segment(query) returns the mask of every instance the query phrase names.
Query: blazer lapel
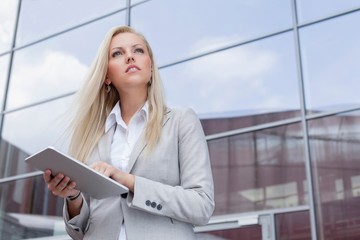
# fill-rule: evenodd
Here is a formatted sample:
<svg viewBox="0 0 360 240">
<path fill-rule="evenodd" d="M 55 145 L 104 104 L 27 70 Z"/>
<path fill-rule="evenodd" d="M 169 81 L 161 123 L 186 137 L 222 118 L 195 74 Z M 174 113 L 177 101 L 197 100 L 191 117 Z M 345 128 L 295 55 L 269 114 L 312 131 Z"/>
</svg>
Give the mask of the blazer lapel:
<svg viewBox="0 0 360 240">
<path fill-rule="evenodd" d="M 147 144 L 145 138 L 145 130 L 140 136 L 136 144 L 135 145 L 130 157 L 129 163 L 126 169 L 126 173 L 130 173 L 135 163 L 140 155 L 144 150 Z M 170 114 L 171 110 L 169 109 L 168 108 L 165 114 L 165 118 L 164 118 L 162 127 L 164 127 L 167 122 L 170 118 Z"/>
<path fill-rule="evenodd" d="M 145 140 L 145 132 L 143 132 L 140 136 L 134 147 L 134 148 L 130 156 L 129 163 L 127 167 L 125 172 L 130 173 L 137 159 L 142 152 L 145 148 L 147 144 Z"/>
</svg>

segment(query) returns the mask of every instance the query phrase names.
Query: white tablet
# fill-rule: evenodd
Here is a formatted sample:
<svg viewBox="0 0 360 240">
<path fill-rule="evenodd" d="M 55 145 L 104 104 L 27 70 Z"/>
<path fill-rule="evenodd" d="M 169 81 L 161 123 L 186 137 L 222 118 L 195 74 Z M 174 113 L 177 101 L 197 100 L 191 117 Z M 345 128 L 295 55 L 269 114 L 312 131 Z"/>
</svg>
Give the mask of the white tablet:
<svg viewBox="0 0 360 240">
<path fill-rule="evenodd" d="M 25 162 L 31 165 L 40 170 L 44 171 L 49 168 L 54 176 L 58 173 L 62 173 L 70 178 L 71 180 L 76 182 L 76 188 L 81 191 L 88 194 L 93 197 L 99 199 L 118 195 L 123 194 L 128 192 L 128 188 L 120 184 L 112 179 L 101 174 L 97 172 L 88 166 L 73 158 L 64 154 L 52 147 L 48 147 L 43 150 L 25 159 Z"/>
</svg>

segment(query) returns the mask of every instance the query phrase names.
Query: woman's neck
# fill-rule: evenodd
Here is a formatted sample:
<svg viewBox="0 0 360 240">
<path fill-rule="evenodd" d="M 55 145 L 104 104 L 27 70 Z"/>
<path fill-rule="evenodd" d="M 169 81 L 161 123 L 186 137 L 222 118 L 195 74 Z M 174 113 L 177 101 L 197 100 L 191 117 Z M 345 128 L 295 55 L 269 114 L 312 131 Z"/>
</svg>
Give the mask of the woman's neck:
<svg viewBox="0 0 360 240">
<path fill-rule="evenodd" d="M 120 95 L 120 100 L 121 114 L 123 121 L 127 124 L 129 123 L 131 119 L 135 114 L 137 112 L 142 108 L 146 101 L 147 97 L 143 95 L 131 95 L 122 94 L 124 95 Z"/>
</svg>

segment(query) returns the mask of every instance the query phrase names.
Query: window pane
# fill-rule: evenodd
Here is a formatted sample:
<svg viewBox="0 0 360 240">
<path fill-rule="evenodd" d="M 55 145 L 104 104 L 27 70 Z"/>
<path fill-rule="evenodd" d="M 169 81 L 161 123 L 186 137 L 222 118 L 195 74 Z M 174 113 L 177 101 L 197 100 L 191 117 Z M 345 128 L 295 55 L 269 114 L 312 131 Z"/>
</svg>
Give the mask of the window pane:
<svg viewBox="0 0 360 240">
<path fill-rule="evenodd" d="M 202 119 L 213 118 L 226 118 L 248 116 L 253 114 L 272 113 L 266 121 L 274 121 L 299 114 L 300 105 L 298 92 L 299 92 L 294 53 L 292 33 L 279 36 L 234 48 L 171 67 L 160 69 L 165 88 L 167 100 L 170 106 L 190 106 L 199 114 Z M 275 114 L 283 111 L 284 114 Z"/>
<path fill-rule="evenodd" d="M 300 33 L 302 48 L 302 54 L 307 106 L 308 110 L 319 111 L 337 110 L 346 107 L 357 106 L 360 102 L 359 95 L 360 83 L 359 79 L 360 75 L 360 70 L 359 66 L 360 58 L 360 48 L 358 47 L 360 40 L 360 32 L 355 23 L 360 22 L 360 12 L 351 14 L 301 29 Z"/>
<path fill-rule="evenodd" d="M 8 74 L 9 55 L 5 55 L 1 57 L 0 58 L 0 112 L 2 112 L 2 108 L 4 100 L 5 92 L 5 86 Z"/>
<path fill-rule="evenodd" d="M 26 105 L 77 90 L 80 86 L 87 71 L 94 57 L 100 43 L 109 29 L 118 24 L 119 19 L 124 19 L 123 13 L 110 17 L 75 30 L 21 50 L 17 51 L 14 58 L 12 78 L 11 78 L 7 108 L 10 109 Z"/>
<path fill-rule="evenodd" d="M 42 176 L 38 176 L 30 179 L 19 180 L 12 182 L 0 184 L 0 199 L 2 206 L 0 217 L 0 233 L 1 239 L 30 239 L 56 235 L 65 235 L 66 233 L 62 216 L 63 199 L 55 197 L 47 191 Z"/>
<path fill-rule="evenodd" d="M 324 239 L 360 239 L 360 224 L 359 220 L 360 212 L 360 180 L 360 127 L 359 123 L 360 119 L 360 111 L 356 112 L 313 120 L 309 121 L 308 125 L 309 127 L 311 158 L 314 168 L 313 168 L 315 188 L 319 191 L 315 194 L 316 200 L 316 205 L 318 209 L 318 228 Z"/>
<path fill-rule="evenodd" d="M 206 233 L 198 233 L 197 235 L 197 239 L 200 240 L 239 240 L 237 239 L 246 240 L 262 240 L 262 233 L 261 226 L 259 225 L 254 225 L 254 226 L 231 229 L 215 231 L 211 231 Z"/>
<path fill-rule="evenodd" d="M 17 12 L 18 2 L 17 0 L 1 0 L 0 3 L 0 53 L 7 51 L 11 48 L 11 43 L 15 26 L 15 20 Z"/>
<path fill-rule="evenodd" d="M 286 0 L 271 1 L 255 0 L 247 1 L 229 0 L 225 1 L 203 0 L 177 0 L 169 1 L 153 0 L 131 9 L 131 25 L 144 34 L 150 42 L 157 57 L 159 65 L 167 64 L 171 62 L 223 46 L 254 37 L 292 26 L 291 7 L 291 2 Z"/>
<path fill-rule="evenodd" d="M 310 220 L 309 211 L 304 211 L 300 212 L 292 212 L 280 214 L 276 214 L 275 217 L 276 235 L 277 235 L 276 239 L 281 240 L 306 240 L 311 239 L 311 235 Z"/>
<path fill-rule="evenodd" d="M 38 1 L 23 0 L 21 6 L 21 13 L 19 21 L 18 35 L 17 40 L 17 45 L 21 45 L 41 38 L 66 29 L 89 20 L 125 7 L 126 0 L 105 0 L 101 1 L 93 0 L 78 0 L 74 1 L 70 0 L 64 0 L 60 1 L 56 0 L 36 0 Z M 116 20 L 119 22 L 125 21 L 121 17 Z"/>
<path fill-rule="evenodd" d="M 357 0 L 348 0 L 344 1 L 334 0 L 296 0 L 297 5 L 298 13 L 300 23 L 303 22 L 307 22 L 315 20 L 345 11 L 360 7 L 360 2 Z"/>
<path fill-rule="evenodd" d="M 6 143 L 5 154 L 3 153 L 1 161 L 8 161 L 8 171 L 7 176 L 23 173 L 36 170 L 23 162 L 28 155 L 33 154 L 50 145 L 54 146 L 65 151 L 67 145 L 65 132 L 65 128 L 69 119 L 66 118 L 66 113 L 72 101 L 72 96 L 58 100 L 49 102 L 22 110 L 6 114 L 4 119 L 3 138 L 4 146 Z"/>
<path fill-rule="evenodd" d="M 215 186 L 215 198 L 216 206 L 214 215 L 218 215 L 288 207 L 290 207 L 307 204 L 307 191 L 304 187 L 303 183 L 306 179 L 303 149 L 303 140 L 300 124 L 293 124 L 284 126 L 216 140 L 212 140 L 208 142 Z"/>
</svg>

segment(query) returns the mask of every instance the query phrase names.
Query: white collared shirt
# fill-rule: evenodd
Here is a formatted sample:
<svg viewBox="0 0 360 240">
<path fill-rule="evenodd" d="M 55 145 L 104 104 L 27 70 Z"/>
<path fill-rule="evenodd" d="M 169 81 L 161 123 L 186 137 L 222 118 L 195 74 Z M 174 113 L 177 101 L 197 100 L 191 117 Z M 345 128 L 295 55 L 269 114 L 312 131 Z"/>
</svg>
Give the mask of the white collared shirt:
<svg viewBox="0 0 360 240">
<path fill-rule="evenodd" d="M 133 149 L 135 144 L 140 136 L 144 130 L 146 126 L 148 118 L 148 104 L 146 101 L 142 108 L 137 111 L 131 119 L 128 125 L 124 122 L 121 116 L 120 102 L 117 102 L 110 113 L 106 120 L 105 125 L 105 133 L 109 131 L 112 126 L 116 125 L 116 129 L 112 140 L 110 157 L 111 159 L 112 165 L 121 170 L 125 171 L 129 163 L 131 153 Z M 125 227 L 122 223 L 118 240 L 126 240 Z"/>
</svg>

